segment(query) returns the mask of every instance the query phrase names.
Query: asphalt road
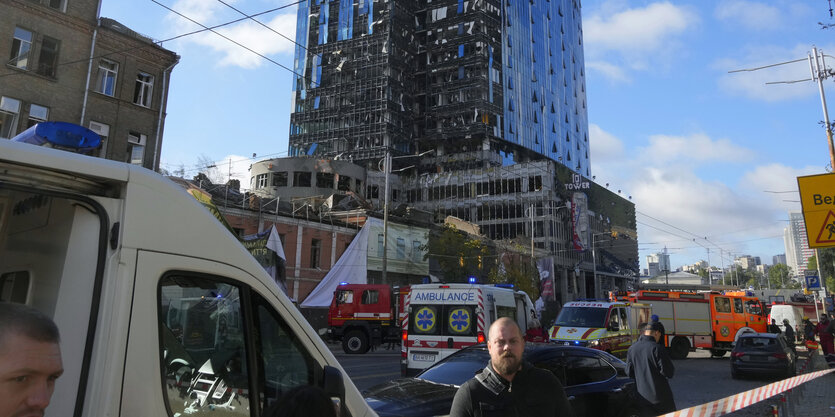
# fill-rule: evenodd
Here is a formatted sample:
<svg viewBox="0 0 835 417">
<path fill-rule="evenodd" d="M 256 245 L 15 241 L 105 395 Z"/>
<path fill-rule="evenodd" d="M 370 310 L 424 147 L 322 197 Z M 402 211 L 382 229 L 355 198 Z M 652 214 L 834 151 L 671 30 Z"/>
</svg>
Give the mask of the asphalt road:
<svg viewBox="0 0 835 417">
<path fill-rule="evenodd" d="M 677 407 L 681 409 L 705 403 L 768 384 L 777 380 L 768 378 L 733 380 L 730 375 L 729 355 L 727 354 L 722 358 L 711 358 L 707 351 L 690 352 L 687 359 L 674 361 L 675 369 L 675 377 L 670 381 Z M 395 350 L 380 349 L 361 355 L 349 355 L 344 353 L 338 345 L 332 343 L 331 349 L 348 375 L 361 392 L 379 383 L 400 377 L 400 351 L 398 346 Z M 752 415 L 753 410 L 763 407 L 751 407 L 745 410 L 731 414 L 736 417 L 762 414 L 759 409 Z"/>
</svg>

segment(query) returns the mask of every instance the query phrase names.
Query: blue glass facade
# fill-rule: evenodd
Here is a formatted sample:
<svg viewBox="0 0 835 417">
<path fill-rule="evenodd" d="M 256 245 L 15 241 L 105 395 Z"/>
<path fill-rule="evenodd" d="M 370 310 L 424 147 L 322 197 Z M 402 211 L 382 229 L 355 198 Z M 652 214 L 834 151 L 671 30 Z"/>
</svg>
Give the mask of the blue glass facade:
<svg viewBox="0 0 835 417">
<path fill-rule="evenodd" d="M 504 112 L 503 139 L 559 162 L 578 173 L 590 177 L 588 131 L 580 7 L 578 2 L 573 0 L 502 0 L 503 39 L 502 52 L 505 58 L 502 70 L 503 78 Z"/>
<path fill-rule="evenodd" d="M 468 165 L 455 167 L 482 166 L 485 157 L 490 165 L 505 165 L 545 158 L 556 161 L 589 178 L 589 151 L 580 7 L 577 0 L 355 0 L 306 0 L 299 5 L 295 67 L 294 102 L 290 136 L 291 155 L 305 154 L 315 142 L 320 153 L 333 156 L 346 151 L 356 153 L 355 160 L 376 158 L 386 144 L 405 154 L 437 148 L 440 154 L 449 155 L 480 151 L 488 153 Z"/>
</svg>

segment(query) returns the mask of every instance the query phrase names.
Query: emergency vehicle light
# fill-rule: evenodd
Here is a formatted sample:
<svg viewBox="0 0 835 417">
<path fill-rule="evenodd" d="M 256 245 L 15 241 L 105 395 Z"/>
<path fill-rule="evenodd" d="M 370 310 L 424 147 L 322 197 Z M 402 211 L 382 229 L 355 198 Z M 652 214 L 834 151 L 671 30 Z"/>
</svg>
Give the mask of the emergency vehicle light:
<svg viewBox="0 0 835 417">
<path fill-rule="evenodd" d="M 513 284 L 505 283 L 502 283 L 498 284 L 494 284 L 495 287 L 504 288 L 514 288 L 514 286 Z"/>
<path fill-rule="evenodd" d="M 341 281 L 339 285 L 348 285 L 348 282 L 343 281 L 342 283 Z"/>
<path fill-rule="evenodd" d="M 480 343 L 484 343 L 485 341 L 485 336 L 483 332 L 478 332 L 477 335 L 477 342 Z"/>
<path fill-rule="evenodd" d="M 468 281 L 471 284 L 475 284 L 477 282 L 477 278 L 474 276 L 469 276 Z"/>
<path fill-rule="evenodd" d="M 451 287 L 448 285 L 440 285 L 439 288 L 443 289 L 447 289 Z"/>
</svg>

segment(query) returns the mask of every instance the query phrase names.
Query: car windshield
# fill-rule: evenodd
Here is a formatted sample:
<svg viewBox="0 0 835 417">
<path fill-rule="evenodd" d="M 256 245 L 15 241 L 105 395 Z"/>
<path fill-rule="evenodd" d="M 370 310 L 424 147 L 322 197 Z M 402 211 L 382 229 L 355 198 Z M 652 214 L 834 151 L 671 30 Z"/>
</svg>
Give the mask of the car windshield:
<svg viewBox="0 0 835 417">
<path fill-rule="evenodd" d="M 555 326 L 587 327 L 592 328 L 601 328 L 605 327 L 605 321 L 608 310 L 607 308 L 573 307 L 564 307 L 555 321 Z"/>
<path fill-rule="evenodd" d="M 776 338 L 749 337 L 740 338 L 738 345 L 742 350 L 777 350 L 777 342 Z"/>
<path fill-rule="evenodd" d="M 417 378 L 441 384 L 449 384 L 459 386 L 474 376 L 476 372 L 484 368 L 487 364 L 489 360 L 489 353 L 484 349 L 472 349 L 470 350 L 460 351 L 447 359 L 433 366 L 417 376 Z"/>
</svg>

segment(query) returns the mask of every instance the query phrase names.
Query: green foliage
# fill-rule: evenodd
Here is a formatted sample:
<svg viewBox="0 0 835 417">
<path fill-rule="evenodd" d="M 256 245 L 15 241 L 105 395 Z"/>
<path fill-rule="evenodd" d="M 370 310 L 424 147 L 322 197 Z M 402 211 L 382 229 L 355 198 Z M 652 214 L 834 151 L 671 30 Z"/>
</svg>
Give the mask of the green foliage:
<svg viewBox="0 0 835 417">
<path fill-rule="evenodd" d="M 796 288 L 796 286 L 791 279 L 793 274 L 790 268 L 784 264 L 778 264 L 771 267 L 768 273 L 768 278 L 771 289 L 790 288 Z"/>
<path fill-rule="evenodd" d="M 523 291 L 534 301 L 540 297 L 540 281 L 537 269 L 528 264 L 523 264 L 512 262 L 508 266 L 506 264 L 503 272 L 497 267 L 493 268 L 488 275 L 488 283 L 506 283 L 513 284 L 515 289 Z"/>
<path fill-rule="evenodd" d="M 487 245 L 477 238 L 472 238 L 467 234 L 458 230 L 453 225 L 445 225 L 439 233 L 433 233 L 430 237 L 427 244 L 420 247 L 426 253 L 424 260 L 431 256 L 437 259 L 442 272 L 444 281 L 452 283 L 467 283 L 469 275 L 482 276 L 484 269 L 483 263 L 488 252 Z"/>
</svg>

